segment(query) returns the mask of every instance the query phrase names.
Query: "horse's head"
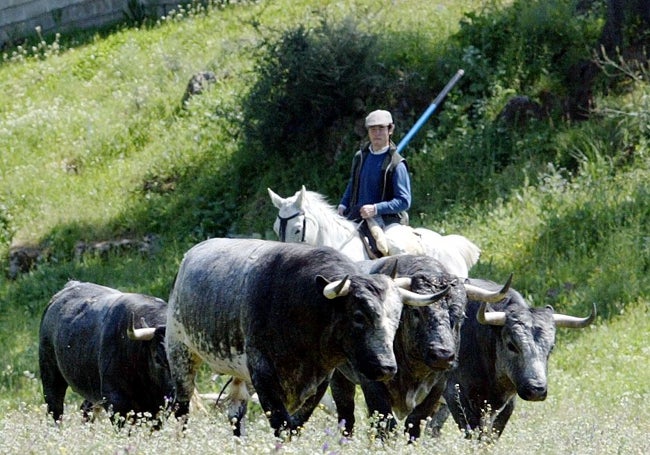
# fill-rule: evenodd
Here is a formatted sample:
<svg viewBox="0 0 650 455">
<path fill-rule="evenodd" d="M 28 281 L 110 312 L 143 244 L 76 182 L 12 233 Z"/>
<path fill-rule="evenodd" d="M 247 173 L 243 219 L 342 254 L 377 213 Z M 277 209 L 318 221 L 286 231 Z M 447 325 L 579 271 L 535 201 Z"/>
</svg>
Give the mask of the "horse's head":
<svg viewBox="0 0 650 455">
<path fill-rule="evenodd" d="M 295 195 L 287 198 L 283 198 L 268 188 L 267 189 L 273 204 L 278 210 L 278 214 L 274 223 L 273 228 L 280 241 L 286 242 L 315 244 L 315 239 L 307 237 L 307 228 L 308 218 L 305 213 L 305 208 L 307 204 L 307 192 L 304 185 Z M 311 230 L 313 238 L 316 233 L 316 228 Z"/>
<path fill-rule="evenodd" d="M 354 260 L 362 260 L 367 257 L 355 223 L 340 216 L 334 207 L 329 204 L 324 196 L 316 192 L 308 191 L 303 187 L 292 196 L 285 199 L 268 189 L 272 202 L 279 211 L 273 226 L 274 230 L 280 241 L 286 242 L 303 243 L 316 246 L 328 246 L 338 249 Z"/>
</svg>

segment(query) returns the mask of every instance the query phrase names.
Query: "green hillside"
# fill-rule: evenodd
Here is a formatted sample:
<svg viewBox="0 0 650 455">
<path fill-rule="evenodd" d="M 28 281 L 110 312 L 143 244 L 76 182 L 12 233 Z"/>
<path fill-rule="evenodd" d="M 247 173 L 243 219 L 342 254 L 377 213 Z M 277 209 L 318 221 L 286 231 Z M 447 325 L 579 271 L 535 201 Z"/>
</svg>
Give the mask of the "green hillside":
<svg viewBox="0 0 650 455">
<path fill-rule="evenodd" d="M 641 453 L 649 447 L 630 442 L 650 423 L 647 409 L 649 373 L 637 363 L 647 363 L 648 304 L 650 294 L 650 72 L 642 46 L 627 35 L 622 55 L 596 55 L 605 19 L 605 2 L 548 1 L 319 1 L 214 2 L 213 6 L 181 9 L 158 21 L 60 37 L 36 37 L 23 46 L 4 50 L 0 64 L 0 255 L 4 272 L 0 282 L 0 407 L 15 417 L 25 409 L 42 411 L 38 366 L 38 323 L 49 298 L 70 279 L 95 282 L 127 291 L 149 293 L 166 299 L 183 252 L 196 242 L 217 236 L 256 236 L 273 239 L 272 225 L 276 214 L 267 194 L 267 186 L 286 198 L 304 185 L 337 203 L 346 183 L 352 154 L 362 138 L 355 127 L 366 111 L 384 107 L 395 113 L 398 141 L 459 68 L 466 74 L 404 152 L 411 168 L 414 197 L 410 223 L 440 232 L 464 234 L 482 248 L 481 261 L 469 274 L 501 281 L 514 272 L 513 286 L 537 306 L 552 305 L 557 311 L 584 316 L 595 302 L 599 312 L 597 327 L 584 331 L 558 331 L 558 343 L 550 365 L 551 395 L 545 403 L 522 403 L 510 425 L 530 453 L 560 453 L 568 441 L 547 436 L 550 450 L 523 436 L 549 419 L 609 433 L 612 419 L 628 419 L 630 439 L 619 435 L 606 440 L 612 452 Z M 27 247 L 38 249 L 40 257 L 32 270 L 10 277 L 10 252 Z M 205 70 L 216 76 L 203 92 L 182 102 L 190 77 Z M 516 95 L 534 103 L 530 110 L 508 115 L 503 110 Z M 584 439 L 552 427 L 549 432 L 584 443 Z M 580 420 L 581 402 L 595 420 Z M 106 442 L 107 452 L 116 453 L 121 445 Z M 598 438 L 583 453 L 597 453 Z M 501 448 L 517 447 L 516 440 L 506 439 Z"/>
</svg>

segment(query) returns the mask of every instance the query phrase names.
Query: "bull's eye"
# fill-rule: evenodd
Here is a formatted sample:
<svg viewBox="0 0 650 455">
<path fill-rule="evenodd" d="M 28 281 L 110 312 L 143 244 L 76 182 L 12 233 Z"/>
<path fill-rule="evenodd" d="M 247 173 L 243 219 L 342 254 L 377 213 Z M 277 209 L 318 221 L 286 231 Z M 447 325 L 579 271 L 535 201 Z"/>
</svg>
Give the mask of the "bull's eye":
<svg viewBox="0 0 650 455">
<path fill-rule="evenodd" d="M 353 315 L 353 321 L 354 325 L 358 326 L 362 326 L 362 327 L 366 325 L 366 321 L 367 319 L 365 315 L 360 311 L 355 311 Z"/>
<path fill-rule="evenodd" d="M 508 341 L 507 345 L 506 345 L 508 349 L 512 352 L 517 353 L 518 351 L 517 347 L 515 345 L 512 341 Z"/>
</svg>

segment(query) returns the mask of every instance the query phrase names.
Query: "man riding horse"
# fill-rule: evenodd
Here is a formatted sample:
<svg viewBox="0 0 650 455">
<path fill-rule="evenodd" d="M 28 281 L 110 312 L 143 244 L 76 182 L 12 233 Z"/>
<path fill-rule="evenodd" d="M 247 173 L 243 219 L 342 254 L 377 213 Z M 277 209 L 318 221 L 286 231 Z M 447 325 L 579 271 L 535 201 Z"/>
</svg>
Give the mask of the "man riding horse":
<svg viewBox="0 0 650 455">
<path fill-rule="evenodd" d="M 409 224 L 407 211 L 410 207 L 411 199 L 410 177 L 405 159 L 398 153 L 395 144 L 390 140 L 395 128 L 391 113 L 385 110 L 374 110 L 365 119 L 369 142 L 356 153 L 353 159 L 350 178 L 338 208 L 338 213 L 353 221 L 362 223 L 361 229 L 366 235 L 374 252 L 378 256 L 389 254 L 391 248 L 387 245 L 383 234 L 396 226 Z M 403 252 L 392 248 L 391 254 Z"/>
<path fill-rule="evenodd" d="M 268 188 L 269 195 L 273 204 L 279 211 L 272 227 L 280 241 L 304 243 L 317 246 L 330 246 L 342 252 L 352 259 L 358 261 L 377 258 L 370 254 L 359 234 L 358 224 L 338 214 L 336 209 L 329 204 L 323 195 L 307 190 L 304 186 L 292 196 L 285 199 Z M 411 254 L 431 256 L 444 264 L 450 273 L 460 277 L 467 277 L 469 269 L 479 260 L 480 248 L 467 238 L 458 234 L 441 235 L 434 231 L 423 227 L 414 227 L 394 223 L 386 234 L 390 254 L 397 250 L 393 245 L 399 245 L 400 250 Z"/>
</svg>

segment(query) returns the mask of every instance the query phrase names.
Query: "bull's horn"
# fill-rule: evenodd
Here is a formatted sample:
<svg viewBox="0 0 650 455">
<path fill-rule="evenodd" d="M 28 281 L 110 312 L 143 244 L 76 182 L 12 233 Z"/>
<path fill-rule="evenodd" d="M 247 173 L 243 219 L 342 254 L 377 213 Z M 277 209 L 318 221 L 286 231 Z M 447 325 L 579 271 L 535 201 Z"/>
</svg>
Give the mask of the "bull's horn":
<svg viewBox="0 0 650 455">
<path fill-rule="evenodd" d="M 506 317 L 505 312 L 497 311 L 486 312 L 487 302 L 482 302 L 478 312 L 476 316 L 477 320 L 480 324 L 486 325 L 501 326 L 505 325 Z"/>
<path fill-rule="evenodd" d="M 436 293 L 430 294 L 422 294 L 416 293 L 406 289 L 399 287 L 398 289 L 401 295 L 403 304 L 410 306 L 421 307 L 430 305 L 441 299 L 448 294 L 451 288 L 450 286 L 446 286 L 444 289 Z"/>
<path fill-rule="evenodd" d="M 349 276 L 346 275 L 343 279 L 331 282 L 324 287 L 323 292 L 324 296 L 329 299 L 333 299 L 338 297 L 345 296 L 349 293 L 351 280 L 350 282 Z"/>
<path fill-rule="evenodd" d="M 134 324 L 134 315 L 132 312 L 131 317 L 131 324 L 127 328 L 127 335 L 129 339 L 139 341 L 147 341 L 153 339 L 156 329 L 154 328 L 147 328 L 135 329 Z"/>
<path fill-rule="evenodd" d="M 397 277 L 392 279 L 399 288 L 408 289 L 410 290 L 412 279 L 409 277 Z"/>
<path fill-rule="evenodd" d="M 596 316 L 596 306 L 593 302 L 592 313 L 587 317 L 583 318 L 571 316 L 560 314 L 555 313 L 553 317 L 556 327 L 571 328 L 583 328 L 588 326 L 595 320 Z"/>
<path fill-rule="evenodd" d="M 483 302 L 494 303 L 501 301 L 506 297 L 512 281 L 513 274 L 511 273 L 507 281 L 499 291 L 492 291 L 467 283 L 464 286 L 469 299 Z"/>
</svg>

